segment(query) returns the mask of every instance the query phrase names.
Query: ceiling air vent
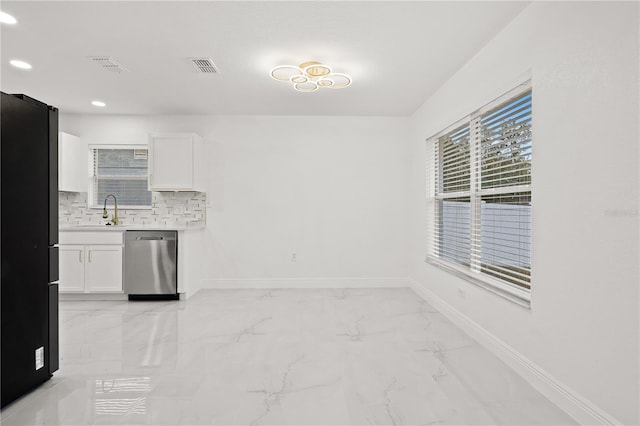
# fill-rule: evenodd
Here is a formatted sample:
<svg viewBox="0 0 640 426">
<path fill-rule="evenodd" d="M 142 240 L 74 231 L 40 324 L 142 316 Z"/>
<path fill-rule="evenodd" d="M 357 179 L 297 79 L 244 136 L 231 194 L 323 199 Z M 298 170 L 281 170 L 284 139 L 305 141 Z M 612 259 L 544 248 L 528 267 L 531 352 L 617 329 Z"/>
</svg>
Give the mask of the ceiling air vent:
<svg viewBox="0 0 640 426">
<path fill-rule="evenodd" d="M 218 73 L 216 66 L 210 58 L 190 58 L 195 67 L 202 73 L 210 74 L 214 74 Z"/>
<path fill-rule="evenodd" d="M 128 71 L 112 58 L 107 56 L 93 56 L 89 58 L 95 63 L 104 69 L 111 72 L 120 73 Z"/>
</svg>

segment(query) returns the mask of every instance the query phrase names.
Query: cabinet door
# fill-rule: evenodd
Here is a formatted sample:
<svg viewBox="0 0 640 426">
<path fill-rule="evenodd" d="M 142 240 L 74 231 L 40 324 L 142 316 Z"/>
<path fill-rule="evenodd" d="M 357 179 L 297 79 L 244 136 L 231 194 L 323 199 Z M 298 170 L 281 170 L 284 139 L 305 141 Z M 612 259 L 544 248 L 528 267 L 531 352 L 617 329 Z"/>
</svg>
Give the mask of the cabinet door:
<svg viewBox="0 0 640 426">
<path fill-rule="evenodd" d="M 152 190 L 193 190 L 194 186 L 193 139 L 193 135 L 151 135 L 149 148 L 150 150 L 150 164 L 149 187 Z"/>
<path fill-rule="evenodd" d="M 60 191 L 81 192 L 87 192 L 89 179 L 88 174 L 88 145 L 77 137 L 63 132 L 59 132 L 59 147 L 58 152 L 59 178 L 58 187 Z"/>
<path fill-rule="evenodd" d="M 116 245 L 91 245 L 86 247 L 85 280 L 85 287 L 87 292 L 123 292 L 122 267 L 122 246 Z"/>
<path fill-rule="evenodd" d="M 61 245 L 59 248 L 59 292 L 84 292 L 84 260 L 85 262 L 84 246 L 65 246 Z"/>
</svg>

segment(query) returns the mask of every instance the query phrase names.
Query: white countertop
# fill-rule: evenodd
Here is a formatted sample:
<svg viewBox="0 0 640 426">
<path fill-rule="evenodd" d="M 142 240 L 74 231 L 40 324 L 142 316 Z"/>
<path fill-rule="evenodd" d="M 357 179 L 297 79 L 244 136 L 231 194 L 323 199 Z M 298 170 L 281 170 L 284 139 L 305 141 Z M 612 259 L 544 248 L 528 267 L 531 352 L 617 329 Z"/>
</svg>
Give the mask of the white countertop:
<svg viewBox="0 0 640 426">
<path fill-rule="evenodd" d="M 93 232 L 97 231 L 102 232 L 123 232 L 129 230 L 167 230 L 184 231 L 205 229 L 206 224 L 200 222 L 187 225 L 171 225 L 163 226 L 147 224 L 149 225 L 66 225 L 59 225 L 59 232 Z"/>
</svg>

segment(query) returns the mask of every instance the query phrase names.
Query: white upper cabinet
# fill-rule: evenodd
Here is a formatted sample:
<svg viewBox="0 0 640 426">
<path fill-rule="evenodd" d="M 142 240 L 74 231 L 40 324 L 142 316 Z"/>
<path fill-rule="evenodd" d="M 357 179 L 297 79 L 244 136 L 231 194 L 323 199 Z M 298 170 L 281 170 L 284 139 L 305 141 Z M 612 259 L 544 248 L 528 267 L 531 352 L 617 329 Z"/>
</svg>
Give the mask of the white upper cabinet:
<svg viewBox="0 0 640 426">
<path fill-rule="evenodd" d="M 149 189 L 153 191 L 192 191 L 205 192 L 204 173 L 204 149 L 202 139 L 195 133 L 158 133 L 149 135 Z"/>
<path fill-rule="evenodd" d="M 59 147 L 58 151 L 59 179 L 58 187 L 59 191 L 78 192 L 88 192 L 88 145 L 78 137 L 64 132 L 59 132 Z"/>
</svg>

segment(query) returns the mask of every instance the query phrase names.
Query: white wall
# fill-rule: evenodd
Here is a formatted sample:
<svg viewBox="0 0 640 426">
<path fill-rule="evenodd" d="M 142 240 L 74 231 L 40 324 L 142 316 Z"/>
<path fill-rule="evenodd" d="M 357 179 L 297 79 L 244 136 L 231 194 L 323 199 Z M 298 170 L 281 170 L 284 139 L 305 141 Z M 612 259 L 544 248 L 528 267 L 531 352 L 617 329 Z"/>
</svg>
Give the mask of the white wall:
<svg viewBox="0 0 640 426">
<path fill-rule="evenodd" d="M 540 2 L 533 3 L 432 96 L 413 116 L 413 134 L 409 154 L 411 165 L 410 212 L 410 278 L 519 352 L 604 411 L 626 424 L 638 424 L 639 378 L 638 277 L 638 158 L 639 154 L 638 89 L 638 3 Z M 425 263 L 426 232 L 424 140 L 518 84 L 529 75 L 533 78 L 533 241 L 531 310 L 526 310 Z M 458 288 L 467 294 L 465 298 L 458 297 Z"/>
<path fill-rule="evenodd" d="M 79 136 L 89 143 L 145 143 L 149 132 L 198 132 L 204 139 L 207 147 L 208 187 L 205 286 L 330 286 L 405 285 L 407 273 L 406 197 L 408 118 L 355 117 L 195 116 L 84 116 L 62 115 L 60 130 Z M 296 262 L 290 261 L 295 252 Z"/>
</svg>

